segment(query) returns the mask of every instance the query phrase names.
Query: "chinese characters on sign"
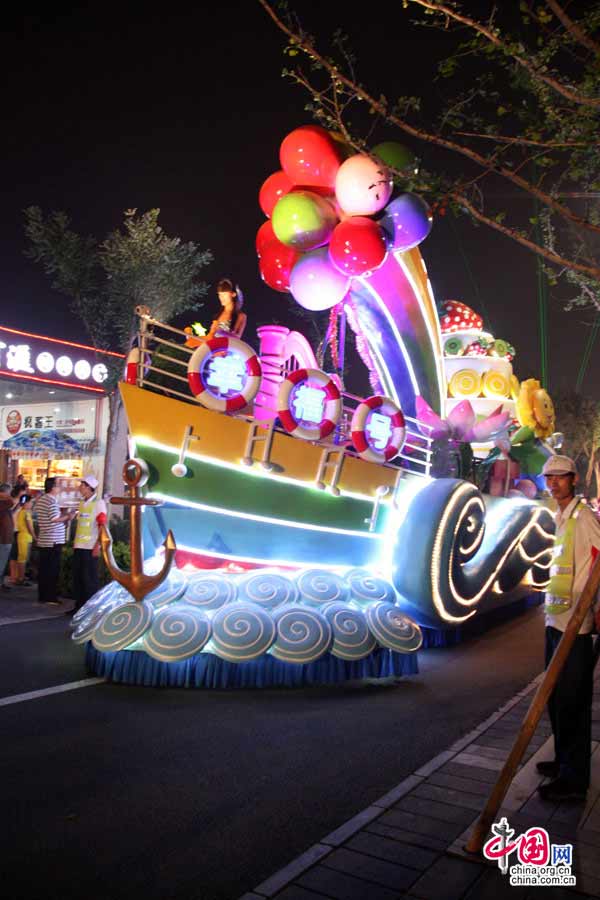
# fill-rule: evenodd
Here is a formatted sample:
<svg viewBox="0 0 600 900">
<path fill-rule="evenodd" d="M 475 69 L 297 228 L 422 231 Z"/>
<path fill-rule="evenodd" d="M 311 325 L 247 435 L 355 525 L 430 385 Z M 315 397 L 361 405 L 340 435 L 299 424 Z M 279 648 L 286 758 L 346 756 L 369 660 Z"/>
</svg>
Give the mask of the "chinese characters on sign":
<svg viewBox="0 0 600 900">
<path fill-rule="evenodd" d="M 79 440 L 90 440 L 95 437 L 96 425 L 96 400 L 78 400 L 69 402 L 61 401 L 59 407 L 48 404 L 36 404 L 20 406 L 6 406 L 1 411 L 0 440 L 5 440 L 23 431 L 34 430 L 34 431 L 55 430 L 61 433 L 70 435 Z"/>
<path fill-rule="evenodd" d="M 304 421 L 316 424 L 322 423 L 324 413 L 325 391 L 310 386 L 304 383 L 295 390 L 293 398 L 294 415 L 297 421 Z"/>
<path fill-rule="evenodd" d="M 531 827 L 514 839 L 515 829 L 510 827 L 505 816 L 498 822 L 493 824 L 491 830 L 493 836 L 488 839 L 483 848 L 484 855 L 487 859 L 496 860 L 503 875 L 510 871 L 510 886 L 532 885 L 537 886 L 556 886 L 560 885 L 573 886 L 576 882 L 575 876 L 571 873 L 573 844 L 551 844 L 548 832 L 543 827 Z M 517 863 L 509 863 L 512 854 L 516 855 Z"/>
<path fill-rule="evenodd" d="M 97 361 L 93 348 L 82 347 L 59 341 L 34 336 L 28 337 L 4 328 L 0 328 L 0 370 L 6 374 L 11 374 L 56 380 L 59 384 L 63 380 L 67 380 L 70 385 L 88 385 L 97 389 L 108 379 L 108 370 L 105 364 Z"/>
<path fill-rule="evenodd" d="M 206 382 L 208 386 L 216 388 L 219 396 L 225 396 L 230 392 L 240 393 L 243 389 L 246 373 L 245 362 L 243 358 L 237 354 L 231 352 L 226 355 L 212 357 L 207 368 L 209 372 Z"/>
</svg>

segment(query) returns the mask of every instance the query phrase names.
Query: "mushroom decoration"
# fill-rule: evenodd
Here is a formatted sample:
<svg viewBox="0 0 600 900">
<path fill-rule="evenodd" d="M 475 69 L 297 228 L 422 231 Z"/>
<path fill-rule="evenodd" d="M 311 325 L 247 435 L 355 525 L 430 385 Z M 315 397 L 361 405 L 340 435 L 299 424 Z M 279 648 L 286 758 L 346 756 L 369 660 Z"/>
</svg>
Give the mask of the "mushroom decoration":
<svg viewBox="0 0 600 900">
<path fill-rule="evenodd" d="M 465 304 L 460 301 L 454 300 L 448 300 L 443 302 L 442 307 L 442 314 L 440 318 L 440 322 L 442 334 L 466 331 L 481 331 L 483 327 L 483 321 L 481 317 Z"/>
</svg>

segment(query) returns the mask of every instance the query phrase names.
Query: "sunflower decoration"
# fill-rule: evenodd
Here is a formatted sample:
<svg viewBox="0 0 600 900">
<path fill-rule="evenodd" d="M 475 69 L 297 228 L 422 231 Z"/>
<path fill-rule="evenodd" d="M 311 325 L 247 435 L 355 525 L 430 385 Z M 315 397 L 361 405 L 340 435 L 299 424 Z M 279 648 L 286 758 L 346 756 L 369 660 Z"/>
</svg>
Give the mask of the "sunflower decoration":
<svg viewBox="0 0 600 900">
<path fill-rule="evenodd" d="M 521 382 L 519 394 L 516 403 L 516 412 L 519 422 L 522 426 L 531 428 L 537 438 L 547 438 L 555 431 L 555 412 L 552 400 L 546 390 L 542 388 L 539 381 L 535 379 L 528 379 Z"/>
</svg>

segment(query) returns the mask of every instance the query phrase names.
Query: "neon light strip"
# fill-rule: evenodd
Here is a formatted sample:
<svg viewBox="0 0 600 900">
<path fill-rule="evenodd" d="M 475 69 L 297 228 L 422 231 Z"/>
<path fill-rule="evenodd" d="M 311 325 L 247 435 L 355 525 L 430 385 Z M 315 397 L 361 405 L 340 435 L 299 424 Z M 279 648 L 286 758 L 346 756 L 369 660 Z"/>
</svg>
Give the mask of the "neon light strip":
<svg viewBox="0 0 600 900">
<path fill-rule="evenodd" d="M 305 562 L 299 563 L 297 559 L 292 561 L 288 560 L 276 560 L 230 554 L 225 554 L 214 551 L 203 551 L 185 544 L 178 544 L 176 549 L 194 554 L 239 562 L 248 562 L 266 565 L 270 567 L 281 566 L 298 570 L 304 568 L 319 568 L 341 573 L 347 572 L 353 566 L 343 565 L 331 565 L 320 560 L 313 562 Z"/>
<path fill-rule="evenodd" d="M 157 499 L 187 508 L 194 508 L 206 512 L 210 512 L 215 514 L 280 526 L 295 528 L 304 531 L 312 531 L 324 533 L 329 533 L 375 540 L 380 540 L 383 535 L 372 532 L 364 532 L 342 529 L 329 526 L 320 526 L 291 521 L 231 510 L 226 508 L 218 508 L 188 500 L 183 500 L 161 492 L 151 491 L 147 496 L 152 499 Z"/>
<path fill-rule="evenodd" d="M 75 383 L 43 378 L 37 376 L 21 374 L 6 370 L 0 368 L 0 375 L 5 375 L 12 379 L 19 379 L 30 382 L 32 381 L 42 383 L 55 385 L 68 388 L 74 388 L 102 394 L 106 393 L 102 387 L 87 386 L 79 383 Z"/>
<path fill-rule="evenodd" d="M 0 331 L 6 332 L 32 338 L 59 344 L 66 346 L 87 350 L 93 353 L 97 353 L 105 355 L 109 355 L 124 359 L 124 354 L 119 353 L 112 351 L 98 349 L 74 342 L 66 341 L 36 334 L 9 328 L 4 326 L 0 326 Z"/>
<path fill-rule="evenodd" d="M 294 479 L 278 474 L 273 474 L 263 469 L 254 466 L 248 467 L 238 463 L 237 467 L 240 472 L 246 475 L 267 480 L 284 483 L 305 488 L 321 495 L 326 493 L 315 487 L 314 481 L 308 482 Z M 134 439 L 136 443 L 155 448 L 170 453 L 179 458 L 179 448 L 164 444 L 146 436 L 135 435 Z M 189 450 L 185 457 L 226 469 L 230 471 L 232 467 L 231 463 L 220 459 L 206 456 Z M 340 493 L 350 498 L 372 503 L 376 495 L 366 495 L 344 490 Z M 390 470 L 395 467 L 386 467 Z"/>
<path fill-rule="evenodd" d="M 441 349 L 441 332 L 438 326 L 437 335 L 432 331 L 432 325 L 429 314 L 423 303 L 420 291 L 402 257 L 402 253 L 399 251 L 394 253 L 394 257 L 403 270 L 404 274 L 412 289 L 421 310 L 421 313 L 426 325 L 436 366 L 440 408 L 442 411 L 445 397 L 442 392 L 442 388 L 445 387 L 445 376 L 441 353 L 436 351 L 436 347 Z M 435 301 L 429 280 L 427 277 L 427 284 L 431 295 L 430 300 L 435 309 Z"/>
<path fill-rule="evenodd" d="M 416 376 L 414 371 L 410 357 L 400 334 L 390 312 L 377 291 L 363 278 L 356 279 L 361 283 L 374 298 L 377 304 L 385 316 L 401 351 L 411 380 L 415 395 L 421 394 Z"/>
</svg>

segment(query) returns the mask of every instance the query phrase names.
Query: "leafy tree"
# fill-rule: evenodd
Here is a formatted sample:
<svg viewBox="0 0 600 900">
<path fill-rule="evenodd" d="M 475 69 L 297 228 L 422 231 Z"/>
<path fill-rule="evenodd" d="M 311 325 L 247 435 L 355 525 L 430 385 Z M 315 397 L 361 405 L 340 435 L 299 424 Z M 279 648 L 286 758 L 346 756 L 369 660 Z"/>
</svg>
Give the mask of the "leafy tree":
<svg viewBox="0 0 600 900">
<path fill-rule="evenodd" d="M 565 436 L 564 451 L 585 468 L 584 484 L 586 495 L 594 495 L 593 485 L 595 480 L 595 496 L 600 495 L 600 401 L 571 392 L 557 398 L 557 427 Z"/>
<path fill-rule="evenodd" d="M 440 29 L 449 49 L 429 78 L 422 72 L 422 82 L 436 81 L 437 97 L 392 96 L 393 86 L 366 86 L 359 73 L 359 62 L 341 30 L 333 36 L 331 48 L 323 51 L 286 3 L 257 0 L 286 37 L 285 53 L 291 67 L 283 72 L 311 95 L 306 108 L 326 127 L 338 132 L 357 151 L 367 151 L 381 140 L 410 138 L 421 154 L 428 148 L 435 165 L 410 171 L 393 169 L 398 183 L 425 196 L 439 214 L 465 215 L 528 248 L 543 260 L 552 283 L 562 276 L 571 286 L 571 304 L 600 306 L 600 11 L 600 3 L 578 0 L 566 7 L 556 0 L 521 0 L 520 4 L 446 0 L 403 0 L 386 8 L 386 28 L 410 38 L 409 27 Z M 468 13 L 473 8 L 488 10 L 482 15 Z"/>
<path fill-rule="evenodd" d="M 135 209 L 125 211 L 123 227 L 112 232 L 102 241 L 90 236 L 84 237 L 71 230 L 69 217 L 63 211 L 44 214 L 40 208 L 34 206 L 25 209 L 25 230 L 29 243 L 25 255 L 40 264 L 52 281 L 52 287 L 69 298 L 73 312 L 81 319 L 95 348 L 99 350 L 111 349 L 127 354 L 136 330 L 135 307 L 141 304 L 148 306 L 157 319 L 168 321 L 182 311 L 193 308 L 206 293 L 208 285 L 198 280 L 199 271 L 213 259 L 210 251 L 202 251 L 193 243 L 183 243 L 180 238 L 167 236 L 158 224 L 159 210 L 153 209 L 139 215 Z M 122 375 L 123 361 L 105 357 L 110 376 L 106 383 L 110 406 L 104 479 L 106 489 L 110 490 L 111 456 L 122 404 L 116 385 Z"/>
</svg>

